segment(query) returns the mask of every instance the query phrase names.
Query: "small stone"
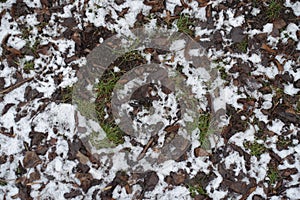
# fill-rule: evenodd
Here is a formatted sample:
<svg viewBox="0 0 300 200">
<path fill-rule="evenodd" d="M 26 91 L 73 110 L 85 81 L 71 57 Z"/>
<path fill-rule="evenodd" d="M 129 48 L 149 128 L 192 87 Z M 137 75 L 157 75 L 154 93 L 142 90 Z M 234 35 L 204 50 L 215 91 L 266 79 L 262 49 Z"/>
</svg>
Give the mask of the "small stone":
<svg viewBox="0 0 300 200">
<path fill-rule="evenodd" d="M 243 41 L 245 37 L 244 32 L 243 34 L 243 29 L 240 27 L 235 27 L 237 28 L 233 28 L 230 33 L 232 40 L 234 43 L 239 43 Z"/>
</svg>

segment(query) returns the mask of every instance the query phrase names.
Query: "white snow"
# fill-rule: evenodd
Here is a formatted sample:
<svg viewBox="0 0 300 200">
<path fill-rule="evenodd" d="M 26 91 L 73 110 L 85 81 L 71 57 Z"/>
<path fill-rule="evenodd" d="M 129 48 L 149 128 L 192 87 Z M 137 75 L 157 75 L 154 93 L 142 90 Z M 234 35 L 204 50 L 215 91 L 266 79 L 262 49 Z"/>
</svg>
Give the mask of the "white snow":
<svg viewBox="0 0 300 200">
<path fill-rule="evenodd" d="M 0 155 L 14 156 L 14 160 L 1 164 L 0 177 L 9 182 L 6 186 L 1 186 L 0 193 L 5 194 L 8 199 L 17 194 L 19 189 L 15 186 L 16 173 L 18 162 L 23 160 L 24 142 L 31 143 L 28 135 L 33 126 L 35 131 L 49 134 L 45 140 L 56 139 L 55 151 L 57 155 L 51 162 L 48 157 L 51 150 L 47 152 L 45 156 L 39 156 L 46 165 L 44 170 L 40 164 L 36 167 L 41 173 L 41 179 L 32 185 L 31 195 L 33 199 L 45 199 L 50 198 L 65 199 L 64 194 L 77 187 L 80 182 L 75 176 L 74 170 L 79 162 L 68 160 L 69 147 L 67 139 L 72 141 L 77 131 L 77 126 L 86 127 L 88 133 L 93 131 L 100 132 L 99 139 L 104 139 L 105 133 L 96 121 L 89 120 L 78 114 L 78 124 L 76 124 L 75 115 L 76 107 L 69 104 L 50 102 L 45 109 L 29 116 L 51 98 L 57 89 L 71 86 L 78 81 L 75 72 L 71 66 L 76 63 L 81 67 L 87 62 L 83 56 L 68 64 L 64 62 L 65 57 L 76 56 L 75 41 L 61 37 L 63 32 L 68 29 L 57 22 L 64 18 L 73 17 L 77 20 L 78 24 L 75 28 L 82 30 L 90 23 L 98 27 L 103 26 L 117 34 L 130 35 L 130 29 L 135 25 L 137 13 L 143 13 L 149 21 L 147 29 L 155 29 L 159 19 L 152 19 L 150 12 L 151 6 L 145 6 L 141 0 L 127 1 L 119 6 L 113 1 L 94 0 L 90 1 L 76 0 L 69 4 L 65 1 L 56 2 L 54 6 L 59 6 L 66 3 L 61 13 L 52 13 L 50 20 L 39 33 L 37 26 L 41 25 L 36 14 L 29 14 L 13 20 L 8 11 L 15 0 L 11 0 L 0 4 L 1 15 L 0 38 L 1 43 L 8 34 L 7 46 L 20 50 L 27 44 L 31 47 L 39 40 L 41 45 L 53 44 L 45 55 L 39 54 L 37 58 L 27 55 L 17 61 L 21 65 L 16 68 L 8 65 L 7 60 L 0 60 L 3 65 L 0 75 L 5 81 L 5 88 L 15 84 L 17 80 L 14 75 L 22 64 L 26 61 L 34 61 L 34 69 L 28 74 L 23 74 L 23 78 L 35 77 L 34 81 L 26 83 L 6 94 L 1 96 L 0 113 L 9 102 L 14 104 L 6 114 L 1 114 L 0 125 L 8 131 L 13 128 L 14 137 L 10 137 L 0 134 Z M 154 190 L 145 193 L 145 198 L 154 199 L 191 199 L 188 187 L 183 184 L 179 186 L 170 186 L 164 180 L 165 176 L 182 169 L 187 171 L 192 179 L 199 171 L 207 174 L 214 173 L 217 177 L 211 181 L 205 189 L 211 199 L 223 199 L 231 192 L 220 189 L 223 178 L 215 165 L 211 163 L 208 157 L 202 157 L 196 158 L 192 151 L 201 144 L 198 140 L 199 132 L 195 129 L 190 136 L 191 140 L 191 147 L 186 161 L 176 162 L 171 160 L 157 164 L 143 159 L 136 163 L 136 159 L 142 150 L 143 146 L 132 146 L 129 137 L 125 137 L 125 143 L 114 148 L 106 148 L 96 151 L 100 156 L 101 168 L 95 168 L 93 163 L 87 162 L 93 177 L 102 180 L 101 184 L 92 187 L 84 197 L 80 196 L 72 199 L 91 199 L 94 191 L 98 189 L 102 190 L 106 185 L 112 181 L 117 171 L 122 170 L 130 173 L 138 171 L 155 170 L 160 179 Z M 184 49 L 186 45 L 185 40 L 174 40 L 170 50 L 175 52 L 174 61 L 165 63 L 173 68 L 179 62 L 183 67 L 183 72 L 187 79 L 186 84 L 192 86 L 192 91 L 197 99 L 201 101 L 197 108 L 205 109 L 207 105 L 204 95 L 209 91 L 212 95 L 213 104 L 215 111 L 226 108 L 226 104 L 230 104 L 238 110 L 243 109 L 243 105 L 237 103 L 237 99 L 249 97 L 231 83 L 227 87 L 219 77 L 213 77 L 206 69 L 189 67 L 190 62 L 186 60 Z M 277 167 L 281 170 L 291 168 L 296 168 L 300 171 L 300 161 L 299 157 L 300 149 L 299 141 L 294 138 L 292 147 L 279 151 L 276 146 L 279 137 L 286 128 L 284 123 L 277 119 L 271 120 L 260 110 L 273 108 L 272 99 L 274 93 L 264 95 L 258 92 L 251 92 L 250 96 L 263 99 L 262 108 L 255 108 L 253 112 L 258 119 L 265 122 L 268 130 L 274 132 L 275 136 L 264 141 L 265 147 L 272 150 L 285 161 Z M 195 26 L 195 35 L 200 37 L 200 41 L 210 41 L 210 35 L 216 31 L 220 31 L 226 44 L 232 42 L 225 38 L 230 32 L 233 27 L 243 26 L 246 15 L 236 15 L 237 11 L 231 8 L 219 11 L 214 10 L 223 0 L 209 2 L 213 9 L 212 14 L 215 27 L 212 29 Z M 246 62 L 250 62 L 257 68 L 251 75 L 261 75 L 273 79 L 279 72 L 277 66 L 273 64 L 267 67 L 261 66 L 262 56 L 259 51 L 244 54 L 226 53 L 222 50 L 209 49 L 207 55 L 212 59 L 223 59 L 226 72 L 236 63 L 236 59 L 241 59 Z M 250 174 L 258 182 L 263 181 L 267 175 L 268 165 L 271 159 L 270 155 L 266 152 L 258 157 L 252 156 L 250 170 L 245 170 L 246 160 L 234 150 L 229 156 L 220 159 L 229 170 L 232 166 L 236 176 L 241 172 Z M 158 94 L 163 100 L 153 102 L 154 111 L 144 111 L 139 113 L 139 119 L 145 124 L 151 125 L 162 122 L 166 125 L 174 121 L 168 121 L 162 115 L 176 116 L 178 102 L 174 94 L 167 95 L 158 90 Z M 279 37 L 268 36 L 268 45 L 274 48 L 278 41 L 287 42 L 289 38 L 296 42 L 296 49 L 300 50 L 300 44 L 298 36 L 299 27 L 296 22 L 288 24 Z M 248 130 L 234 134 L 228 142 L 233 143 L 245 149 L 244 145 L 245 141 L 264 143 L 254 136 L 259 127 L 250 125 Z M 296 61 L 290 60 L 283 54 L 275 57 L 284 67 L 284 71 L 293 76 L 295 81 L 300 79 L 300 69 L 292 69 L 299 64 L 299 59 Z M 188 2 L 191 8 L 183 9 L 182 13 L 190 14 L 201 21 L 206 21 L 207 7 L 198 8 L 198 2 Z M 137 184 L 132 187 L 133 192 L 128 195 L 123 187 L 117 186 L 113 192 L 113 197 L 117 199 L 133 199 L 135 193 L 139 193 L 143 189 Z M 291 199 L 296 199 L 300 191 L 299 187 L 294 187 L 299 181 L 299 173 L 291 176 L 292 180 L 285 185 L 290 186 L 283 195 Z M 24 97 L 25 89 L 29 85 L 43 94 L 43 99 L 38 99 L 26 102 Z M 124 85 L 124 89 L 120 94 L 119 99 L 130 93 L 134 85 L 143 85 L 146 80 L 136 78 Z M 249 30 L 244 33 L 252 37 L 260 33 L 272 34 L 273 28 L 273 23 L 268 23 L 260 30 Z M 284 5 L 291 8 L 296 16 L 300 16 L 300 2 L 287 0 Z M 181 0 L 166 0 L 166 9 L 172 16 L 176 5 L 181 6 Z M 24 0 L 28 7 L 33 8 L 35 12 L 42 7 L 40 0 Z M 291 95 L 296 95 L 300 92 L 290 83 L 284 85 L 284 93 Z M 253 195 L 258 194 L 267 199 L 263 186 L 259 186 L 247 199 L 252 199 Z M 19 27 L 20 22 L 24 24 L 26 29 L 30 30 L 28 38 L 22 38 L 22 31 Z M 193 121 L 193 117 L 188 113 L 183 113 L 183 122 Z M 150 148 L 146 155 L 157 159 L 159 154 Z M 28 115 L 15 122 L 16 114 L 27 111 Z M 149 140 L 149 135 L 138 138 L 140 143 L 145 145 Z M 262 10 L 253 7 L 249 12 L 256 17 Z M 292 124 L 289 129 L 294 131 L 290 135 L 296 135 L 299 128 Z M 187 53 L 191 56 L 196 56 L 200 53 L 194 48 Z M 106 14 L 110 14 L 115 23 L 105 22 Z M 285 158 L 290 155 L 294 155 L 295 163 L 291 164 Z M 129 11 L 121 18 L 117 14 L 127 7 Z M 219 140 L 212 147 L 223 147 L 224 140 Z M 121 112 L 127 112 L 131 109 L 126 105 L 122 105 Z M 159 142 L 164 142 L 164 134 L 163 130 L 159 134 Z M 58 85 L 54 80 L 59 74 L 62 79 Z M 163 106 L 169 106 L 170 112 L 163 112 Z M 55 180 L 48 180 L 45 175 L 52 175 Z M 167 11 L 158 15 L 163 18 L 167 16 Z M 172 31 L 176 31 L 176 19 L 172 27 Z M 243 115 L 240 120 L 248 120 L 247 116 Z M 99 43 L 105 43 L 105 39 L 101 37 Z M 120 68 L 115 66 L 114 71 L 119 72 Z M 171 59 L 170 55 L 161 59 Z M 151 57 L 146 54 L 148 63 Z M 242 180 L 249 183 L 248 177 Z M 0 54 L 4 53 L 1 45 Z M 127 147 L 131 152 L 124 151 Z M 87 89 L 93 89 L 91 84 Z M 220 94 L 215 94 L 217 88 Z M 46 187 L 41 189 L 42 184 Z M 191 163 L 189 168 L 187 162 Z M 29 173 L 34 170 L 30 168 Z"/>
<path fill-rule="evenodd" d="M 300 2 L 298 1 L 294 1 L 296 2 L 292 3 L 291 0 L 286 0 L 284 4 L 287 8 L 288 7 L 292 8 L 293 11 L 296 16 L 300 16 Z"/>
</svg>

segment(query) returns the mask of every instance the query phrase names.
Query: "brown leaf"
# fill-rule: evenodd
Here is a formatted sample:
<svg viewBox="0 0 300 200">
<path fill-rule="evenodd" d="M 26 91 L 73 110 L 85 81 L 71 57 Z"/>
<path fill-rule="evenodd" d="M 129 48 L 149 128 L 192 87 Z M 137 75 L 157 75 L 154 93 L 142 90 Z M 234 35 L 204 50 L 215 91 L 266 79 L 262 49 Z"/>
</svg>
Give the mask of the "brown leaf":
<svg viewBox="0 0 300 200">
<path fill-rule="evenodd" d="M 64 197 L 67 199 L 71 199 L 76 197 L 83 194 L 82 193 L 80 190 L 77 190 L 71 189 L 71 191 L 64 194 Z"/>
<path fill-rule="evenodd" d="M 40 179 L 41 177 L 39 172 L 37 171 L 33 171 L 35 172 L 30 173 L 28 182 L 31 183 Z"/>
<path fill-rule="evenodd" d="M 31 146 L 35 145 L 39 145 L 42 141 L 44 139 L 47 137 L 47 133 L 38 132 L 34 131 L 31 131 L 29 134 L 30 139 L 31 137 Z"/>
<path fill-rule="evenodd" d="M 143 2 L 145 5 L 152 6 L 152 9 L 149 11 L 152 13 L 158 12 L 162 12 L 165 8 L 165 0 L 144 0 Z"/>
<path fill-rule="evenodd" d="M 209 153 L 205 150 L 200 147 L 198 147 L 194 149 L 194 153 L 196 157 L 200 157 L 209 156 Z"/>
<path fill-rule="evenodd" d="M 282 19 L 277 19 L 273 22 L 274 28 L 275 28 L 279 30 L 280 29 L 284 28 L 286 26 L 286 22 Z"/>
<path fill-rule="evenodd" d="M 184 8 L 189 8 L 189 5 L 184 2 L 184 0 L 180 0 L 181 3 Z"/>
<path fill-rule="evenodd" d="M 261 49 L 262 49 L 268 52 L 268 53 L 275 54 L 276 54 L 276 51 L 270 48 L 267 44 L 263 43 L 261 47 Z"/>
<path fill-rule="evenodd" d="M 75 177 L 76 175 L 76 179 L 77 178 L 80 180 L 81 186 L 83 190 L 83 191 L 87 192 L 88 190 L 91 186 L 93 180 L 93 176 L 89 173 L 76 173 Z"/>
<path fill-rule="evenodd" d="M 127 184 L 126 183 L 125 188 L 127 194 L 132 194 L 132 189 L 129 184 Z"/>
<path fill-rule="evenodd" d="M 204 7 L 208 5 L 209 0 L 197 0 L 197 1 L 199 5 L 197 6 L 201 7 Z"/>
<path fill-rule="evenodd" d="M 175 124 L 175 125 L 168 126 L 163 130 L 166 131 L 167 133 L 174 132 L 179 131 L 177 130 L 181 127 L 180 126 L 179 124 Z"/>
<path fill-rule="evenodd" d="M 274 59 L 274 61 L 276 65 L 279 72 L 283 72 L 284 71 L 284 67 L 283 66 L 277 59 Z"/>
<path fill-rule="evenodd" d="M 37 166 L 37 165 L 42 163 L 40 158 L 39 157 L 35 152 L 31 151 L 27 151 L 25 155 L 23 160 L 23 164 L 25 168 L 33 168 Z"/>
<path fill-rule="evenodd" d="M 89 161 L 88 157 L 87 157 L 84 155 L 79 151 L 78 151 L 76 155 L 78 159 L 80 162 L 80 163 L 85 164 Z"/>
<path fill-rule="evenodd" d="M 272 92 L 272 88 L 269 86 L 264 86 L 260 88 L 259 87 L 259 91 L 263 94 L 273 93 Z"/>
<path fill-rule="evenodd" d="M 225 179 L 222 184 L 225 184 L 228 188 L 229 186 L 229 189 L 236 193 L 243 194 L 244 194 L 248 191 L 248 187 L 247 187 L 248 185 L 244 182 L 238 181 L 234 182 L 236 181 L 230 181 L 232 180 Z"/>
<path fill-rule="evenodd" d="M 144 180 L 145 186 L 144 190 L 145 188 L 145 191 L 152 191 L 155 187 L 159 180 L 159 178 L 157 174 L 155 173 L 157 172 L 152 171 L 150 172 L 148 172 L 145 177 Z"/>
<path fill-rule="evenodd" d="M 252 187 L 242 196 L 240 200 L 246 200 L 251 193 L 255 191 L 257 186 L 253 186 L 255 187 Z"/>
<path fill-rule="evenodd" d="M 21 51 L 17 49 L 9 47 L 5 48 L 14 55 L 19 56 L 21 55 Z"/>
<path fill-rule="evenodd" d="M 45 45 L 39 46 L 39 49 L 37 51 L 38 54 L 48 55 L 48 51 L 51 45 L 49 44 Z"/>
<path fill-rule="evenodd" d="M 183 184 L 186 179 L 188 175 L 187 175 L 186 171 L 182 170 L 179 170 L 177 173 L 173 172 L 170 173 L 170 176 L 172 180 L 172 184 L 177 186 Z"/>
<path fill-rule="evenodd" d="M 7 161 L 7 155 L 1 155 L 0 158 L 0 165 L 6 163 Z"/>
<path fill-rule="evenodd" d="M 129 7 L 125 8 L 123 8 L 123 10 L 117 15 L 120 17 L 124 17 L 124 15 L 128 13 L 129 9 Z"/>
<path fill-rule="evenodd" d="M 13 103 L 9 103 L 5 105 L 2 111 L 2 115 L 5 115 L 10 108 L 16 104 Z"/>
<path fill-rule="evenodd" d="M 71 37 L 72 40 L 75 40 L 73 41 L 77 44 L 75 45 L 81 46 L 82 44 L 82 42 L 80 34 L 78 32 L 74 32 L 74 33 Z"/>
<path fill-rule="evenodd" d="M 50 6 L 49 5 L 49 1 L 47 0 L 40 0 L 41 4 L 46 7 Z"/>
</svg>

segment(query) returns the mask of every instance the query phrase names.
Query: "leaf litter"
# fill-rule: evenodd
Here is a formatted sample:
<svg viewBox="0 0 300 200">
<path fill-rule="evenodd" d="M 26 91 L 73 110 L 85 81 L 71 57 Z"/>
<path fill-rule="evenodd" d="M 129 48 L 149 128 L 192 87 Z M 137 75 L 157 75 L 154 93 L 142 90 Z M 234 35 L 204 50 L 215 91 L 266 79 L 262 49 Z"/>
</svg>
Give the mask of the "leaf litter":
<svg viewBox="0 0 300 200">
<path fill-rule="evenodd" d="M 194 199 L 277 199 L 282 198 L 297 199 L 300 190 L 299 181 L 299 164 L 300 78 L 299 57 L 300 53 L 299 2 L 291 1 L 186 1 L 76 1 L 39 1 L 18 0 L 14 1 L 1 1 L 0 6 L 1 25 L 0 30 L 1 47 L 0 102 L 1 117 L 0 122 L 0 191 L 2 199 Z M 223 91 L 231 91 L 228 99 L 222 99 L 226 104 L 227 123 L 220 132 L 221 138 L 210 153 L 201 148 L 199 141 L 195 140 L 180 159 L 157 165 L 142 173 L 131 172 L 125 160 L 126 151 L 134 151 L 137 156 L 147 147 L 145 154 L 155 150 L 154 145 L 139 144 L 132 140 L 116 147 L 119 154 L 98 160 L 75 134 L 76 120 L 71 117 L 75 112 L 74 106 L 63 101 L 67 86 L 71 87 L 78 79 L 76 71 L 85 64 L 87 55 L 97 46 L 114 34 L 127 34 L 130 28 L 148 26 L 154 29 L 158 26 L 164 26 L 178 31 L 177 26 L 179 18 L 188 15 L 193 24 L 187 28 L 195 34 L 191 34 L 207 51 L 208 55 L 219 67 L 219 73 L 224 81 Z M 176 132 L 179 127 L 175 124 L 167 127 L 166 132 L 171 133 Z M 157 62 L 160 56 L 150 49 L 152 53 L 152 59 Z M 142 100 L 146 97 L 137 93 L 134 100 Z M 33 62 L 29 70 L 24 70 L 27 61 Z M 144 101 L 140 101 L 141 107 L 146 105 Z M 135 116 L 140 113 L 136 109 Z"/>
</svg>

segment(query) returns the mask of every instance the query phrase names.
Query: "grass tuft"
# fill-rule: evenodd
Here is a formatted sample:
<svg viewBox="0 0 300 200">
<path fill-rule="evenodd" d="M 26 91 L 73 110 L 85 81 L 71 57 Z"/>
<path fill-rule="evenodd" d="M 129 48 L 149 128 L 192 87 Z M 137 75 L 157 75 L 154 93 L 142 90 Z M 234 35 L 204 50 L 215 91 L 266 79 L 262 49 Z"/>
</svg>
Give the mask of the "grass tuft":
<svg viewBox="0 0 300 200">
<path fill-rule="evenodd" d="M 193 32 L 190 27 L 194 25 L 192 19 L 191 20 L 190 16 L 186 15 L 181 15 L 177 21 L 177 23 L 176 24 L 179 31 L 180 32 L 184 33 L 188 35 L 193 36 Z"/>
<path fill-rule="evenodd" d="M 240 52 L 245 53 L 247 53 L 248 43 L 247 39 L 244 39 L 244 40 L 237 44 L 237 48 L 238 48 Z"/>
<path fill-rule="evenodd" d="M 23 68 L 25 73 L 28 73 L 32 70 L 34 70 L 34 62 L 32 61 L 27 61 L 26 63 L 25 61 Z"/>
<path fill-rule="evenodd" d="M 208 138 L 209 136 L 212 132 L 210 127 L 211 117 L 209 113 L 204 113 L 206 114 L 200 114 L 198 122 L 198 129 L 200 130 L 199 141 L 202 147 L 205 148 L 205 149 L 209 147 L 209 142 Z"/>
<path fill-rule="evenodd" d="M 264 144 L 261 144 L 256 141 L 252 142 L 254 143 L 249 142 L 245 142 L 244 145 L 247 149 L 249 149 L 251 153 L 249 153 L 253 156 L 258 157 L 263 154 L 266 150 L 266 146 L 265 148 Z"/>
<path fill-rule="evenodd" d="M 266 12 L 267 14 L 267 16 L 269 20 L 273 20 L 279 18 L 282 8 L 282 4 L 280 0 L 271 0 Z"/>
<path fill-rule="evenodd" d="M 267 176 L 269 179 L 270 184 L 273 185 L 279 180 L 280 176 L 278 170 L 276 168 L 270 167 L 272 168 L 269 168 Z"/>
<path fill-rule="evenodd" d="M 195 186 L 190 185 L 189 188 L 190 195 L 193 199 L 194 197 L 195 199 L 196 195 L 200 195 L 207 196 L 207 193 L 206 192 L 201 185 L 193 185 Z"/>
</svg>

